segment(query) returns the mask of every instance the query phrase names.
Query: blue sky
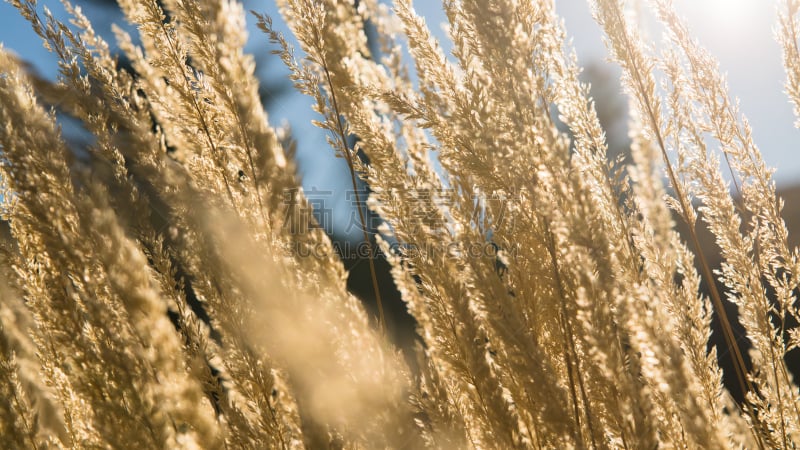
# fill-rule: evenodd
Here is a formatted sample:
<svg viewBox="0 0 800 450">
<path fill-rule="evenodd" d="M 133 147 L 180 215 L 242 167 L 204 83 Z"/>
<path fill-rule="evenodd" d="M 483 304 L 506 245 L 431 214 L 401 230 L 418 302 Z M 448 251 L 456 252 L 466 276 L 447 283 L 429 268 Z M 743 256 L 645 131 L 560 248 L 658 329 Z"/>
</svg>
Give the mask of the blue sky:
<svg viewBox="0 0 800 450">
<path fill-rule="evenodd" d="M 680 13 L 685 15 L 694 34 L 720 61 L 722 69 L 727 74 L 731 92 L 741 100 L 741 109 L 753 125 L 755 138 L 768 165 L 778 169 L 776 177 L 780 184 L 793 184 L 800 181 L 800 158 L 795 149 L 796 142 L 800 142 L 800 132 L 793 127 L 794 118 L 791 107 L 783 91 L 784 72 L 781 63 L 780 50 L 772 35 L 776 20 L 776 0 L 675 0 Z M 310 101 L 293 92 L 276 98 L 269 106 L 270 120 L 276 125 L 288 120 L 299 143 L 299 158 L 305 186 L 316 186 L 321 189 L 340 189 L 338 173 L 345 170 L 343 162 L 334 158 L 321 133 L 309 123 Z M 0 5 L 0 42 L 34 64 L 41 73 L 52 77 L 57 69 L 54 60 L 13 7 L 3 1 Z M 582 64 L 603 62 L 606 55 L 599 28 L 592 20 L 586 0 L 556 0 L 557 9 L 564 18 Z M 415 7 L 426 19 L 436 35 L 443 39 L 444 35 L 439 24 L 445 20 L 438 0 L 416 0 Z M 101 8 L 84 5 L 84 12 L 92 19 L 98 32 L 108 35 L 111 23 L 119 18 L 112 18 Z M 267 38 L 254 28 L 254 20 L 249 16 L 250 43 L 247 50 L 266 58 L 269 51 Z M 245 10 L 255 9 L 273 15 L 280 30 L 286 30 L 281 23 L 273 1 L 245 0 Z M 272 57 L 261 70 L 269 76 L 279 77 L 287 74 L 279 62 Z M 56 12 L 64 10 L 56 0 L 42 0 L 41 5 L 47 5 Z"/>
</svg>

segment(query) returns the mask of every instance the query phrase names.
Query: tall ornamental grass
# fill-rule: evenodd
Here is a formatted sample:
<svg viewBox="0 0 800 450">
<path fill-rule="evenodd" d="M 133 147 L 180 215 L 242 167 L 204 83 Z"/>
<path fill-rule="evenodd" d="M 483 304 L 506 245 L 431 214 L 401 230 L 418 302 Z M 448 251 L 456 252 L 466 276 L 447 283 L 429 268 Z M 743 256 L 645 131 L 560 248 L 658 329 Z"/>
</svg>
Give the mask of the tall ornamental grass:
<svg viewBox="0 0 800 450">
<path fill-rule="evenodd" d="M 0 298 L 0 447 L 33 449 L 512 448 L 729 448 L 788 449 L 800 446 L 800 390 L 787 366 L 800 347 L 798 250 L 789 246 L 776 186 L 713 56 L 697 42 L 669 0 L 652 0 L 646 4 L 667 38 L 656 48 L 642 37 L 637 19 L 620 0 L 589 0 L 631 105 L 632 158 L 609 163 L 605 135 L 552 0 L 444 0 L 453 54 L 446 56 L 410 0 L 276 0 L 300 47 L 293 50 L 266 15 L 245 13 L 235 0 L 118 0 L 137 37 L 115 27 L 116 41 L 133 69 L 124 69 L 78 8 L 63 0 L 73 19 L 62 23 L 33 0 L 11 0 L 60 63 L 57 81 L 36 77 L 12 51 L 0 47 L 0 173 L 3 217 L 11 231 L 3 246 Z M 371 188 L 357 202 L 379 308 L 373 318 L 347 289 L 347 273 L 330 240 L 318 226 L 298 180 L 290 136 L 271 126 L 260 102 L 253 57 L 243 52 L 245 19 L 256 20 L 272 50 L 280 55 L 296 88 L 314 100 L 315 124 L 329 133 L 330 150 L 346 160 L 355 191 L 361 178 Z M 396 286 L 416 324 L 417 346 L 403 351 L 389 340 L 373 258 L 386 257 Z M 782 0 L 776 34 L 783 51 L 787 94 L 800 116 L 800 0 Z M 56 113 L 74 117 L 93 138 L 86 149 L 71 148 L 62 136 Z M 697 235 L 708 227 L 724 260 L 714 272 Z M 715 314 L 725 346 L 709 346 Z M 372 213 L 383 221 L 374 238 L 364 220 Z M 717 362 L 722 353 L 732 355 L 734 366 L 723 374 Z"/>
</svg>

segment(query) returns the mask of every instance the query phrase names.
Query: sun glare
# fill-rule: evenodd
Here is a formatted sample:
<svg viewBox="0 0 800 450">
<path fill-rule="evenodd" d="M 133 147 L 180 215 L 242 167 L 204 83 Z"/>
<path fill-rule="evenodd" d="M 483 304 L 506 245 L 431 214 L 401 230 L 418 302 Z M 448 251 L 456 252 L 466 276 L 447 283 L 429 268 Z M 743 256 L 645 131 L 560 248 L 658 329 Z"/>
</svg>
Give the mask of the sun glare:
<svg viewBox="0 0 800 450">
<path fill-rule="evenodd" d="M 746 19 L 749 14 L 753 12 L 756 7 L 761 6 L 765 6 L 765 0 L 693 0 L 702 5 L 703 13 L 707 20 L 711 22 L 722 23 L 726 25 L 732 25 L 740 22 Z"/>
</svg>

